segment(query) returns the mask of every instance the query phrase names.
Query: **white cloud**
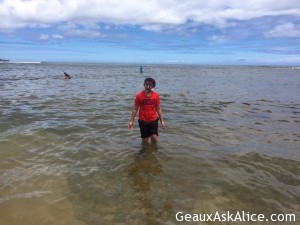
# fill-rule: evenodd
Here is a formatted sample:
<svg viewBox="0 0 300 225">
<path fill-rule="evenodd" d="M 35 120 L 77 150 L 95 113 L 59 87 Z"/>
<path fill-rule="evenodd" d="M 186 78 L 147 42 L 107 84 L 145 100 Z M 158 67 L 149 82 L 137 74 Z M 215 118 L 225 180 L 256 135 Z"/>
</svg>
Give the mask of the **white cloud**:
<svg viewBox="0 0 300 225">
<path fill-rule="evenodd" d="M 65 37 L 59 34 L 50 35 L 46 34 L 41 34 L 38 39 L 41 41 L 47 41 L 51 39 L 51 38 L 54 39 L 62 39 Z"/>
<path fill-rule="evenodd" d="M 38 40 L 41 41 L 47 41 L 53 39 L 63 39 L 64 37 L 63 35 L 59 34 L 55 34 L 51 35 L 47 34 L 41 34 L 38 36 Z"/>
<path fill-rule="evenodd" d="M 100 32 L 98 31 L 102 29 L 101 28 L 100 26 L 92 22 L 88 23 L 89 22 L 84 22 L 80 24 L 72 23 L 73 22 L 69 22 L 67 23 L 59 26 L 58 29 L 65 34 L 65 36 L 69 37 L 90 38 L 101 38 L 106 36 Z"/>
<path fill-rule="evenodd" d="M 100 32 L 92 30 L 78 29 L 73 29 L 75 30 L 70 30 L 65 32 L 65 35 L 68 36 L 72 37 L 87 38 L 101 38 L 105 36 L 106 35 L 104 35 Z"/>
<path fill-rule="evenodd" d="M 161 25 L 157 25 L 153 24 L 154 25 L 146 25 L 142 26 L 143 29 L 149 31 L 161 31 L 162 30 L 162 26 Z"/>
<path fill-rule="evenodd" d="M 209 36 L 208 40 L 214 43 L 223 43 L 227 41 L 227 38 L 224 36 L 220 36 L 214 35 L 210 37 Z"/>
<path fill-rule="evenodd" d="M 50 36 L 45 34 L 41 34 L 39 37 L 39 40 L 44 41 L 48 40 Z"/>
<path fill-rule="evenodd" d="M 74 23 L 80 23 L 99 22 L 104 24 L 123 25 L 134 25 L 143 27 L 148 30 L 160 30 L 166 26 L 182 25 L 190 21 L 197 24 L 207 24 L 219 27 L 223 27 L 232 26 L 232 20 L 248 20 L 266 16 L 280 16 L 287 15 L 300 17 L 300 0 L 294 0 L 281 1 L 273 0 L 253 0 L 243 1 L 229 0 L 225 1 L 221 0 L 204 1 L 194 0 L 128 0 L 124 1 L 110 0 L 63 0 L 29 0 L 25 1 L 21 0 L 4 0 L 0 2 L 0 30 L 15 29 L 27 27 L 37 27 L 49 25 L 54 25 L 70 21 Z"/>
<path fill-rule="evenodd" d="M 292 23 L 288 23 L 280 25 L 279 25 L 275 27 L 271 30 L 267 32 L 265 32 L 265 37 L 272 38 L 282 37 L 286 37 L 295 38 L 300 37 L 300 27 Z"/>
<path fill-rule="evenodd" d="M 51 38 L 56 39 L 63 39 L 65 37 L 59 34 L 55 34 L 51 36 L 53 37 Z"/>
</svg>

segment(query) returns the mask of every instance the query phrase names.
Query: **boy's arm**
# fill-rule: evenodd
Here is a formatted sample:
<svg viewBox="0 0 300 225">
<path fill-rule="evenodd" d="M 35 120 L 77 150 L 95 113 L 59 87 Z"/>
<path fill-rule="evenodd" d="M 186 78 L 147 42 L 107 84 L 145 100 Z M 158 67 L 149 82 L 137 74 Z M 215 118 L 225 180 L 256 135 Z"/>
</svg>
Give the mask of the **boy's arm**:
<svg viewBox="0 0 300 225">
<path fill-rule="evenodd" d="M 128 129 L 131 129 L 133 127 L 134 119 L 136 115 L 139 108 L 139 106 L 134 105 L 134 108 L 131 115 L 130 121 L 128 125 Z"/>
<path fill-rule="evenodd" d="M 166 127 L 165 123 L 163 119 L 162 112 L 162 110 L 160 106 L 157 106 L 156 108 L 159 118 L 160 121 L 163 129 Z"/>
</svg>

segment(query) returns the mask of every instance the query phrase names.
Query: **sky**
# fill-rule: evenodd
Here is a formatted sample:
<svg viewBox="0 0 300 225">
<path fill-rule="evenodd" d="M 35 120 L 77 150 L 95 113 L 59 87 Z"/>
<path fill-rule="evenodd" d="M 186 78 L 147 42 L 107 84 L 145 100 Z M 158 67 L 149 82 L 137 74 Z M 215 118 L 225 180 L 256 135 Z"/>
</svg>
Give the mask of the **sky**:
<svg viewBox="0 0 300 225">
<path fill-rule="evenodd" d="M 106 63 L 169 63 L 259 65 L 300 65 L 300 0 L 249 0 L 245 1 L 235 0 L 135 0 L 0 0 L 0 59 L 7 59 L 13 61 L 79 62 Z"/>
</svg>

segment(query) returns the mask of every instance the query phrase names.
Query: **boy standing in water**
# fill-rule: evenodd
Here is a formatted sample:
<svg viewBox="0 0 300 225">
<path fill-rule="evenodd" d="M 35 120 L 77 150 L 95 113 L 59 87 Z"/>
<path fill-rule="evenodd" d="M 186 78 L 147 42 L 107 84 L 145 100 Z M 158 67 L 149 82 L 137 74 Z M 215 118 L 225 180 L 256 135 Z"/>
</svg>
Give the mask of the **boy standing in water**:
<svg viewBox="0 0 300 225">
<path fill-rule="evenodd" d="M 159 119 L 163 129 L 166 127 L 165 123 L 163 119 L 162 112 L 160 105 L 160 99 L 159 94 L 151 90 L 156 86 L 156 81 L 152 78 L 146 78 L 144 82 L 144 87 L 145 89 L 137 94 L 135 99 L 134 106 L 128 127 L 130 130 L 133 126 L 133 122 L 137 112 L 139 111 L 139 121 L 138 119 L 141 135 L 142 143 L 148 143 L 149 136 L 152 143 L 157 143 L 158 129 L 158 121 Z"/>
</svg>

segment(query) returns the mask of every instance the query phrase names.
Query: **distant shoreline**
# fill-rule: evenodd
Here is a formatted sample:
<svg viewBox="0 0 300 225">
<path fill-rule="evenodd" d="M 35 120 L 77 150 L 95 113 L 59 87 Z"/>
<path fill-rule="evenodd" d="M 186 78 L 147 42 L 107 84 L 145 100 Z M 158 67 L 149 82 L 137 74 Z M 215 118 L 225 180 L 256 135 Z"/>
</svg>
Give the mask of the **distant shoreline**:
<svg viewBox="0 0 300 225">
<path fill-rule="evenodd" d="M 39 61 L 13 61 L 2 59 L 0 59 L 0 63 L 43 63 Z"/>
<path fill-rule="evenodd" d="M 300 65 L 296 64 L 282 64 L 275 65 L 269 64 L 211 64 L 191 63 L 170 63 L 161 62 L 163 63 L 146 62 L 142 63 L 134 62 L 62 62 L 42 61 L 13 61 L 5 59 L 0 59 L 0 63 L 4 63 L 29 64 L 39 64 L 43 63 L 44 64 L 97 64 L 104 65 L 102 64 L 114 65 L 118 64 L 119 65 L 141 65 L 145 66 L 150 65 L 148 66 L 159 65 L 177 65 L 198 66 L 205 66 L 228 67 L 232 66 L 237 67 L 282 67 L 286 68 L 287 67 L 295 69 L 300 69 Z"/>
</svg>

